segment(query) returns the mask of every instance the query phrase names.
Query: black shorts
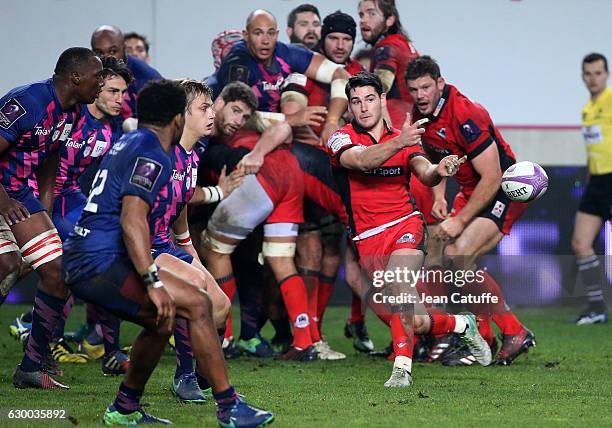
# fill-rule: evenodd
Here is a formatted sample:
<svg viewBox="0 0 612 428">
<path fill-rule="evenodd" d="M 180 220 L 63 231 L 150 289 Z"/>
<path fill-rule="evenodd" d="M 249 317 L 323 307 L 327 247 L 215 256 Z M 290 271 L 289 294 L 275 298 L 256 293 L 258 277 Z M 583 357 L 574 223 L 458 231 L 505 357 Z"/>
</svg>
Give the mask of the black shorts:
<svg viewBox="0 0 612 428">
<path fill-rule="evenodd" d="M 89 303 L 99 306 L 121 318 L 132 318 L 137 315 L 147 295 L 146 287 L 130 261 L 128 260 L 119 259 L 110 266 L 106 271 L 91 278 L 90 278 L 67 285 L 75 296 Z"/>
<path fill-rule="evenodd" d="M 314 202 L 308 198 L 304 198 L 304 223 L 300 224 L 300 233 L 317 232 L 323 233 L 327 230 L 331 228 L 332 230 L 337 229 L 337 225 L 339 225 L 339 221 L 337 217 L 329 213 Z"/>
<path fill-rule="evenodd" d="M 582 212 L 600 217 L 605 221 L 612 219 L 612 173 L 608 174 L 591 176 L 579 206 L 579 211 Z"/>
</svg>

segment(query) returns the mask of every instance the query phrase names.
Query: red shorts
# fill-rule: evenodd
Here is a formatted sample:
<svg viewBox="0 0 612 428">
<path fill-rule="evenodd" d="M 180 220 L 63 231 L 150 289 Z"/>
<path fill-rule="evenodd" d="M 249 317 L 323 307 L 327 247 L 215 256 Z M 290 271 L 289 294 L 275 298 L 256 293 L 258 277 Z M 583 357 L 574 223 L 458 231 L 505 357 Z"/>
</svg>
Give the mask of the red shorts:
<svg viewBox="0 0 612 428">
<path fill-rule="evenodd" d="M 439 221 L 431 213 L 433 206 L 433 193 L 430 187 L 423 184 L 413 173 L 410 178 L 409 187 L 410 191 L 419 210 L 423 215 L 427 225 L 435 224 Z"/>
<path fill-rule="evenodd" d="M 493 221 L 501 232 L 506 235 L 509 234 L 513 224 L 520 218 L 528 207 L 528 203 L 524 203 L 511 201 L 501 189 L 500 189 L 491 203 L 478 213 L 477 217 L 487 218 Z M 451 212 L 451 216 L 456 216 L 467 203 L 469 199 L 463 192 L 459 192 L 456 196 L 453 202 L 453 207 Z"/>
<path fill-rule="evenodd" d="M 283 149 L 277 149 L 266 156 L 264 165 L 256 176 L 258 180 L 270 198 L 274 206 L 273 211 L 267 219 L 265 223 L 302 223 L 304 220 L 303 211 L 304 185 L 302 173 L 298 163 L 294 156 L 289 150 Z"/>
<path fill-rule="evenodd" d="M 414 215 L 374 236 L 358 241 L 353 241 L 359 257 L 359 263 L 368 273 L 371 276 L 374 271 L 386 269 L 389 258 L 393 252 L 399 249 L 416 249 L 424 251 L 425 247 L 425 226 L 420 215 Z"/>
</svg>

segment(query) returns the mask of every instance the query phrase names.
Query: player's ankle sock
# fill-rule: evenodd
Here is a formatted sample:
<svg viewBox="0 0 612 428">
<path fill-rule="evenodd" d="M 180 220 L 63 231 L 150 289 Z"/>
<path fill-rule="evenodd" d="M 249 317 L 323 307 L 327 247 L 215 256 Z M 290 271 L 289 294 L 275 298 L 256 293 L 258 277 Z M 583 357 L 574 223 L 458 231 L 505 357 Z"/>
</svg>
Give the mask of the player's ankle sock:
<svg viewBox="0 0 612 428">
<path fill-rule="evenodd" d="M 317 315 L 319 331 L 322 331 L 322 327 L 323 317 L 326 309 L 328 305 L 334 289 L 336 278 L 328 276 L 321 274 L 319 277 L 318 298 L 317 309 Z"/>
<path fill-rule="evenodd" d="M 189 373 L 193 372 L 193 351 L 191 345 L 189 334 L 189 329 L 188 322 L 185 318 L 177 317 L 175 324 L 174 332 L 176 359 L 175 379 L 176 379 L 185 373 Z"/>
<path fill-rule="evenodd" d="M 105 352 L 105 357 L 120 349 L 119 337 L 120 335 L 120 325 L 121 321 L 118 317 L 100 309 L 98 313 L 99 317 L 102 336 Z"/>
<path fill-rule="evenodd" d="M 294 337 L 293 346 L 300 349 L 304 349 L 313 344 L 310 334 L 307 298 L 307 293 L 302 278 L 296 273 L 287 277 L 280 281 L 280 288 L 289 316 L 294 328 Z"/>
<path fill-rule="evenodd" d="M 292 335 L 290 318 L 287 316 L 277 319 L 269 319 L 275 331 L 275 337 L 280 338 L 290 338 Z"/>
<path fill-rule="evenodd" d="M 20 365 L 21 370 L 28 372 L 40 370 L 42 357 L 49 347 L 49 343 L 54 329 L 62 313 L 62 311 L 67 299 L 60 298 L 50 295 L 37 288 L 34 304 L 32 320 L 32 326 L 26 347 L 25 353 Z"/>
<path fill-rule="evenodd" d="M 407 357 L 412 359 L 413 353 L 413 336 L 412 332 L 406 332 L 403 325 L 399 314 L 393 314 L 391 317 L 391 331 L 393 342 L 393 346 L 396 357 L 399 356 Z"/>
<path fill-rule="evenodd" d="M 480 335 L 485 339 L 490 346 L 492 346 L 495 335 L 494 331 L 491 324 L 491 316 L 482 315 L 477 317 L 478 321 L 478 327 Z"/>
<path fill-rule="evenodd" d="M 62 338 L 64 335 L 65 326 L 67 318 L 71 312 L 74 301 L 74 297 L 71 295 L 66 302 L 62 311 L 62 315 L 58 321 L 52 337 L 53 341 L 55 342 Z"/>
<path fill-rule="evenodd" d="M 227 390 L 216 393 L 213 392 L 213 396 L 217 405 L 218 411 L 222 412 L 224 410 L 230 408 L 234 406 L 238 397 L 232 385 Z"/>
<path fill-rule="evenodd" d="M 134 412 L 140 407 L 139 403 L 141 398 L 143 394 L 143 390 L 138 390 L 127 387 L 123 382 L 120 385 L 116 398 L 113 405 L 119 413 L 124 414 L 129 414 Z"/>
<path fill-rule="evenodd" d="M 256 305 L 250 304 L 243 304 L 241 299 L 240 308 L 240 338 L 244 340 L 250 340 L 258 334 L 260 329 L 259 324 L 260 312 Z"/>
<path fill-rule="evenodd" d="M 226 330 L 223 326 L 223 328 L 219 328 L 218 327 L 217 332 L 219 339 L 220 343 L 223 344 L 225 338 L 225 334 Z"/>
<path fill-rule="evenodd" d="M 515 335 L 519 333 L 522 329 L 522 325 L 516 317 L 511 311 L 501 313 L 497 313 L 492 316 L 494 322 L 499 326 L 502 333 L 506 335 Z"/>
<path fill-rule="evenodd" d="M 319 276 L 320 272 L 305 268 L 297 268 L 304 282 L 306 288 L 308 299 L 308 313 L 310 320 L 309 329 L 310 327 L 310 334 L 313 342 L 317 342 L 321 339 L 318 324 L 317 325 L 318 320 L 317 311 L 319 287 Z"/>
<path fill-rule="evenodd" d="M 236 292 L 236 281 L 232 272 L 228 275 L 220 278 L 215 279 L 222 290 L 226 295 L 230 301 L 230 304 L 233 300 L 234 296 Z M 230 309 L 226 323 L 225 338 L 229 339 L 229 338 L 233 336 L 232 323 L 232 314 Z"/>
<path fill-rule="evenodd" d="M 205 376 L 200 373 L 198 368 L 196 368 L 195 372 L 198 385 L 201 390 L 204 391 L 211 387 L 210 383 L 208 381 Z"/>
<path fill-rule="evenodd" d="M 598 256 L 594 254 L 590 256 L 578 258 L 577 263 L 578 273 L 582 282 L 585 286 L 588 303 L 588 311 L 603 312 L 606 310 L 606 306 L 604 302 L 603 293 L 601 284 L 603 275 L 601 265 Z"/>
<path fill-rule="evenodd" d="M 436 336 L 445 335 L 454 332 L 457 325 L 457 319 L 455 316 L 443 314 L 430 314 L 429 316 L 431 323 L 430 331 L 427 333 Z M 462 333 L 465 329 L 464 325 Z"/>
<path fill-rule="evenodd" d="M 395 359 L 394 360 L 394 367 L 400 367 L 405 369 L 410 373 L 411 373 L 412 363 L 412 358 L 401 355 L 396 355 Z"/>
<path fill-rule="evenodd" d="M 352 294 L 351 311 L 349 321 L 350 324 L 365 320 L 365 313 L 362 302 L 359 296 L 353 292 Z"/>
<path fill-rule="evenodd" d="M 32 323 L 32 314 L 33 310 L 31 310 L 23 314 L 22 321 L 26 323 Z"/>
</svg>

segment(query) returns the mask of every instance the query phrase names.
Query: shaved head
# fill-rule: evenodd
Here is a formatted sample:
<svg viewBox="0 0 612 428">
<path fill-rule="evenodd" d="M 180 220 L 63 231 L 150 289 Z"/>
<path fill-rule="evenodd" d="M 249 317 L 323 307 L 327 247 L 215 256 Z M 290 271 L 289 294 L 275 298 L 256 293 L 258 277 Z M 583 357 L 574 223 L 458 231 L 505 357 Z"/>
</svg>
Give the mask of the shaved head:
<svg viewBox="0 0 612 428">
<path fill-rule="evenodd" d="M 248 16 L 246 22 L 246 28 L 247 32 L 250 29 L 251 23 L 255 20 L 259 21 L 262 20 L 265 22 L 271 22 L 276 29 L 277 27 L 277 23 L 276 19 L 272 13 L 266 10 L 262 9 L 258 9 L 251 12 Z"/>
<path fill-rule="evenodd" d="M 104 25 L 97 28 L 93 33 L 91 37 L 91 47 L 97 55 L 104 56 L 110 55 L 122 60 L 125 60 L 124 43 L 124 38 L 120 29 L 111 25 Z"/>
</svg>

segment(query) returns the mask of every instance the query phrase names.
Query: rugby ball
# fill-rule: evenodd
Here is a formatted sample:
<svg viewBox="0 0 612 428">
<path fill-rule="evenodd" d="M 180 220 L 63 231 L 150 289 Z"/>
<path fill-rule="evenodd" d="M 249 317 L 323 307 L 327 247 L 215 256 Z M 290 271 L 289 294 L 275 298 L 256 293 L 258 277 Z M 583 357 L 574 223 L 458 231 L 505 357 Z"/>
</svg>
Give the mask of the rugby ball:
<svg viewBox="0 0 612 428">
<path fill-rule="evenodd" d="M 503 173 L 502 178 L 501 187 L 507 197 L 513 201 L 520 202 L 527 202 L 539 199 L 546 191 L 548 187 L 548 177 L 544 169 L 536 163 L 528 161 L 521 161 L 511 166 Z"/>
</svg>

